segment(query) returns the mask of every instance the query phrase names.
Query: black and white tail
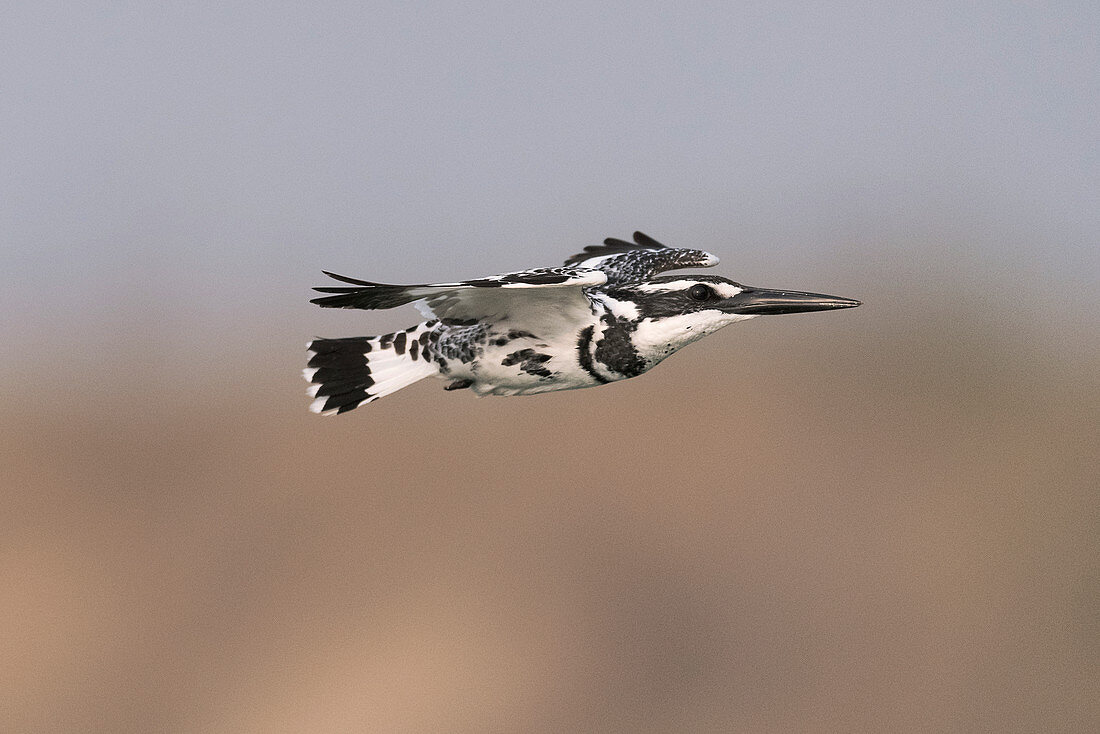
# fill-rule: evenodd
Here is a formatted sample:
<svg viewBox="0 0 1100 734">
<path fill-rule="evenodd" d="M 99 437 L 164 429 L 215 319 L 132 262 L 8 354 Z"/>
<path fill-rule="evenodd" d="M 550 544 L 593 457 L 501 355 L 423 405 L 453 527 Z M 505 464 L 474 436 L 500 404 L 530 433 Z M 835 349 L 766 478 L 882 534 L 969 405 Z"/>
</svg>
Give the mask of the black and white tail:
<svg viewBox="0 0 1100 734">
<path fill-rule="evenodd" d="M 309 391 L 315 399 L 309 408 L 314 412 L 327 415 L 343 413 L 396 391 L 424 378 L 438 373 L 438 368 L 423 351 L 429 340 L 430 327 L 422 324 L 407 330 L 378 336 L 329 339 L 315 339 L 308 346 L 311 357 L 302 375 L 312 384 Z"/>
</svg>

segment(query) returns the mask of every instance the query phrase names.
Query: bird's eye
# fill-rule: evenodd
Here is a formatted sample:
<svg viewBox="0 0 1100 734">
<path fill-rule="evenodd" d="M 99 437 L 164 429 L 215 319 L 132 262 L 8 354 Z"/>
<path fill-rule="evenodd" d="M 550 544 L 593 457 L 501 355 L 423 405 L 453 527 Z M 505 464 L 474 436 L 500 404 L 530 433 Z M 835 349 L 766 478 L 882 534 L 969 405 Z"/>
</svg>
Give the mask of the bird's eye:
<svg viewBox="0 0 1100 734">
<path fill-rule="evenodd" d="M 691 299 L 697 301 L 707 301 L 712 297 L 713 291 L 710 287 L 700 284 L 696 284 L 689 289 L 688 294 Z"/>
</svg>

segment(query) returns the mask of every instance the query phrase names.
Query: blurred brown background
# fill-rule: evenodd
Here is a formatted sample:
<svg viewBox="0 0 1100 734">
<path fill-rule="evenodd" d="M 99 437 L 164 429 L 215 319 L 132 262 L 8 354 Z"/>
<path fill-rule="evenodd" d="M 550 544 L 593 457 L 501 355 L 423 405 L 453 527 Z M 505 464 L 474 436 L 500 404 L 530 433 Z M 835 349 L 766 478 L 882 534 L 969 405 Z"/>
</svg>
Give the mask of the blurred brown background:
<svg viewBox="0 0 1100 734">
<path fill-rule="evenodd" d="M 1097 719 L 1097 419 L 1100 414 L 1100 358 L 1037 348 L 1028 334 L 990 333 L 967 319 L 922 324 L 884 323 L 880 305 L 870 296 L 865 307 L 850 313 L 763 318 L 713 336 L 640 379 L 600 389 L 505 400 L 443 393 L 433 380 L 337 419 L 313 416 L 294 373 L 298 352 L 257 352 L 231 379 L 123 380 L 129 361 L 77 389 L 56 375 L 49 390 L 24 392 L 4 405 L 5 497 L 2 691 L 10 731 L 1088 731 Z"/>
<path fill-rule="evenodd" d="M 23 732 L 1088 732 L 1100 730 L 1100 322 L 1100 141 L 1095 3 L 924 5 L 893 14 L 879 4 L 497 5 L 193 3 L 173 8 L 93 2 L 20 5 L 0 27 L 0 273 L 0 378 L 0 731 Z M 337 419 L 310 415 L 301 370 L 309 337 L 382 333 L 414 322 L 414 313 L 323 312 L 306 303 L 321 268 L 397 283 L 440 280 L 557 263 L 583 246 L 636 230 L 720 255 L 719 273 L 749 283 L 862 298 L 855 311 L 761 318 L 710 337 L 638 379 L 595 389 L 523 398 L 476 398 L 427 381 Z"/>
</svg>

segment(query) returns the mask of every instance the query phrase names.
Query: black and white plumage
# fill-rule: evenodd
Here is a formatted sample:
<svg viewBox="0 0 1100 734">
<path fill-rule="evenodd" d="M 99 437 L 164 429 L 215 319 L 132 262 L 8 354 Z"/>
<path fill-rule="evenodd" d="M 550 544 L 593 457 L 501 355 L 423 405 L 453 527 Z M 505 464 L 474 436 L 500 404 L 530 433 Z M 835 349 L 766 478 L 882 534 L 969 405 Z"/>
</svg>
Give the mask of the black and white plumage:
<svg viewBox="0 0 1100 734">
<path fill-rule="evenodd" d="M 860 305 L 860 301 L 811 293 L 751 288 L 714 275 L 659 275 L 665 271 L 716 266 L 718 257 L 698 250 L 667 247 L 637 231 L 632 242 L 610 238 L 567 259 L 564 267 L 541 268 L 452 283 L 393 285 L 365 281 L 325 272 L 330 277 L 347 285 L 314 288 L 325 295 L 310 301 L 325 308 L 386 309 L 412 303 L 429 319 L 403 331 L 379 336 L 313 340 L 308 347 L 311 357 L 304 373 L 315 399 L 310 409 L 326 415 L 346 412 L 430 376 L 448 379 L 447 390 L 469 388 L 481 395 L 519 395 L 595 386 L 640 375 L 682 347 L 729 324 L 763 315 L 849 308 Z"/>
</svg>

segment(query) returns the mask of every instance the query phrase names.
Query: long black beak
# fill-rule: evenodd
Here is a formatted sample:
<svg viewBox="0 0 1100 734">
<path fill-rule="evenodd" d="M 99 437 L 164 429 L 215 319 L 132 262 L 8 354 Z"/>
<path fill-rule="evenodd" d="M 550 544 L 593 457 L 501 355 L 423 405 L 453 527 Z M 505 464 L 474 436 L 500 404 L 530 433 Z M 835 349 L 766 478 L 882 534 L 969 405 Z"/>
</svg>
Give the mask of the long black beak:
<svg viewBox="0 0 1100 734">
<path fill-rule="evenodd" d="M 731 313 L 750 315 L 763 315 L 797 313 L 857 307 L 862 303 L 857 300 L 820 294 L 781 290 L 774 290 L 746 287 L 743 291 L 732 298 L 726 300 L 722 310 Z"/>
</svg>

